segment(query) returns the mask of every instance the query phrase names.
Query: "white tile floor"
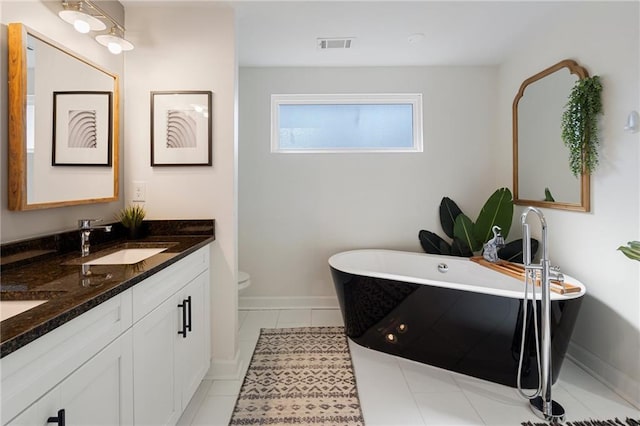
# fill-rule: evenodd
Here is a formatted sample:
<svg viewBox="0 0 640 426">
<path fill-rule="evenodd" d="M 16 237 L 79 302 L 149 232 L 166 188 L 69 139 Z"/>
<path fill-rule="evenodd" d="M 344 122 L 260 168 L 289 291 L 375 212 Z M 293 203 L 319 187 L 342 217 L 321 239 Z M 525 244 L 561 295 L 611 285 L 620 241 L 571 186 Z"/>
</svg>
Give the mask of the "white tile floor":
<svg viewBox="0 0 640 426">
<path fill-rule="evenodd" d="M 356 377 L 357 385 L 366 426 L 430 425 L 434 426 L 455 425 L 517 425 L 526 420 L 537 421 L 524 400 L 511 388 L 370 350 L 349 341 Z M 640 412 L 572 362 L 566 358 L 559 380 L 553 387 L 553 398 L 564 406 L 567 413 L 567 421 L 594 418 L 599 419 L 628 416 L 640 419 Z M 261 311 L 240 311 L 239 316 L 239 339 L 240 355 L 247 368 L 261 328 L 342 325 L 341 313 L 337 310 L 265 310 Z M 181 425 L 227 425 L 243 380 L 205 381 L 180 420 Z"/>
</svg>

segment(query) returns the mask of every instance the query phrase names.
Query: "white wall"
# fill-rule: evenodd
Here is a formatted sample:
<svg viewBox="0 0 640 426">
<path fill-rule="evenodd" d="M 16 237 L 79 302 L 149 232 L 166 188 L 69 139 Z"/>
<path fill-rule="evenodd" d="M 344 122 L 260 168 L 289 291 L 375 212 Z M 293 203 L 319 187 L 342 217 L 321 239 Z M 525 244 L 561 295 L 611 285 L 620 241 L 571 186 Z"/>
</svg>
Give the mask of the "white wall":
<svg viewBox="0 0 640 426">
<path fill-rule="evenodd" d="M 191 3 L 187 5 L 167 2 L 156 6 L 150 4 L 127 2 L 126 9 L 127 35 L 136 46 L 135 50 L 127 53 L 125 68 L 125 114 L 127 121 L 124 144 L 126 161 L 125 166 L 126 175 L 125 188 L 130 189 L 133 181 L 146 181 L 146 207 L 149 219 L 185 219 L 214 218 L 216 222 L 216 241 L 212 246 L 212 285 L 211 289 L 212 317 L 212 347 L 214 362 L 214 375 L 232 375 L 236 372 L 237 286 L 237 233 L 235 171 L 235 137 L 236 65 L 234 12 L 228 7 L 218 3 Z M 169 91 L 192 90 L 213 90 L 213 166 L 183 167 L 150 167 L 150 91 Z M 133 193 L 127 190 L 128 198 Z"/>
<path fill-rule="evenodd" d="M 240 306 L 336 306 L 335 292 L 330 276 L 327 260 L 333 253 L 356 248 L 390 248 L 421 251 L 417 235 L 421 228 L 444 234 L 440 229 L 438 207 L 442 196 L 452 197 L 468 215 L 475 218 L 484 202 L 495 189 L 492 154 L 498 69 L 491 67 L 322 68 L 244 68 L 240 69 L 239 104 L 239 267 L 251 274 L 252 285 L 241 294 Z M 391 92 L 422 93 L 424 101 L 424 152 L 405 154 L 270 154 L 270 95 L 274 93 L 359 93 Z"/>
<path fill-rule="evenodd" d="M 522 81 L 545 68 L 563 59 L 573 59 L 588 69 L 591 75 L 600 75 L 604 86 L 603 95 L 604 115 L 601 120 L 602 142 L 600 165 L 592 177 L 591 202 L 591 213 L 581 213 L 544 209 L 549 229 L 549 248 L 551 261 L 586 284 L 588 292 L 584 300 L 573 337 L 570 353 L 576 360 L 623 395 L 640 407 L 640 265 L 622 255 L 616 248 L 630 240 L 640 240 L 640 181 L 638 173 L 640 166 L 640 135 L 624 133 L 623 128 L 628 112 L 640 109 L 640 65 L 639 2 L 581 2 L 568 5 L 565 14 L 557 14 L 530 44 L 522 46 L 500 69 L 499 135 L 496 146 L 496 156 L 500 164 L 511 165 L 511 104 Z M 499 167 L 498 184 L 509 185 L 511 181 L 510 167 Z"/>
<path fill-rule="evenodd" d="M 116 56 L 111 54 L 90 36 L 77 33 L 72 27 L 57 16 L 57 12 L 61 7 L 61 3 L 55 2 L 25 1 L 3 1 L 2 6 L 0 48 L 0 80 L 2 84 L 0 88 L 0 111 L 7 111 L 7 49 L 6 24 L 14 22 L 20 22 L 48 38 L 64 46 L 75 53 L 122 77 L 124 60 L 122 56 Z M 0 153 L 0 172 L 1 211 L 1 231 L 0 240 L 4 243 L 41 235 L 77 228 L 77 220 L 81 218 L 102 218 L 110 222 L 123 205 L 121 200 L 114 202 L 30 211 L 9 211 L 7 207 L 8 185 L 7 181 L 8 149 L 7 114 L 3 113 L 0 117 L 0 137 L 2 149 Z M 120 119 L 120 140 L 122 141 L 124 120 Z M 120 100 L 121 107 L 123 102 L 121 77 Z M 121 161 L 120 176 L 122 180 L 123 167 Z M 122 144 L 119 152 L 122 156 Z"/>
</svg>

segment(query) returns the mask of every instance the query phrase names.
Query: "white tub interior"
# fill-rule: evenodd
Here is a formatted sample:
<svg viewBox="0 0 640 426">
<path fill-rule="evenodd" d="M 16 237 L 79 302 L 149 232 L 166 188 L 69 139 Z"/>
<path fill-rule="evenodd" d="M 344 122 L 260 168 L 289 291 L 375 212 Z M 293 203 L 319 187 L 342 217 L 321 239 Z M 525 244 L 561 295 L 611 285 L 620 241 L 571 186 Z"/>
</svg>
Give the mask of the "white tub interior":
<svg viewBox="0 0 640 426">
<path fill-rule="evenodd" d="M 521 299 L 523 298 L 524 282 L 478 264 L 466 258 L 460 257 L 433 255 L 428 254 L 377 249 L 366 249 L 349 251 L 336 254 L 329 259 L 329 264 L 334 268 L 340 271 L 353 274 L 442 287 Z M 558 300 L 575 298 L 584 295 L 586 286 L 574 278 L 565 274 L 565 282 L 581 287 L 580 293 L 568 293 L 563 295 L 551 291 L 551 300 Z M 438 265 L 442 263 L 447 264 L 447 272 L 443 273 L 438 270 Z M 536 294 L 539 300 L 540 291 L 537 287 Z"/>
</svg>

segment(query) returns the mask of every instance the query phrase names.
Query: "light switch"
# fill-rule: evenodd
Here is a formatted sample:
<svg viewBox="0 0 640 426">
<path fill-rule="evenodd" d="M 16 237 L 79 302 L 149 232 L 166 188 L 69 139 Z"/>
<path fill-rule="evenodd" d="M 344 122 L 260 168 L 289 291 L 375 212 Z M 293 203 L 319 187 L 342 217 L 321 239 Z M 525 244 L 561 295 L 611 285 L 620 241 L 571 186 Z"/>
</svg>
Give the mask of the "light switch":
<svg viewBox="0 0 640 426">
<path fill-rule="evenodd" d="M 142 202 L 146 201 L 146 182 L 140 181 L 134 181 L 133 184 L 133 194 L 132 201 L 137 202 Z"/>
</svg>

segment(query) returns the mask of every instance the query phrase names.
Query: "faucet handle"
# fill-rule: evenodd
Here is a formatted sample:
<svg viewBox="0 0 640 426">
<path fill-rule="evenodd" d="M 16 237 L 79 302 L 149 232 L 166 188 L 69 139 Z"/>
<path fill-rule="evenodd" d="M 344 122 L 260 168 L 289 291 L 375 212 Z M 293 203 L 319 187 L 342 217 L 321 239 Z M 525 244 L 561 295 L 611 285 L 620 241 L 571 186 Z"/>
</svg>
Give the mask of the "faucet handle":
<svg viewBox="0 0 640 426">
<path fill-rule="evenodd" d="M 550 265 L 549 270 L 550 279 L 554 281 L 562 286 L 563 291 L 566 291 L 565 281 L 564 274 L 560 271 L 560 267 L 556 266 L 551 266 Z"/>
<path fill-rule="evenodd" d="M 78 222 L 78 227 L 81 229 L 87 229 L 91 227 L 92 223 L 99 222 L 103 220 L 101 219 L 79 219 Z"/>
<path fill-rule="evenodd" d="M 564 276 L 559 266 L 550 266 L 549 269 L 550 275 L 555 278 L 553 279 L 557 279 L 561 282 L 564 278 Z"/>
</svg>

